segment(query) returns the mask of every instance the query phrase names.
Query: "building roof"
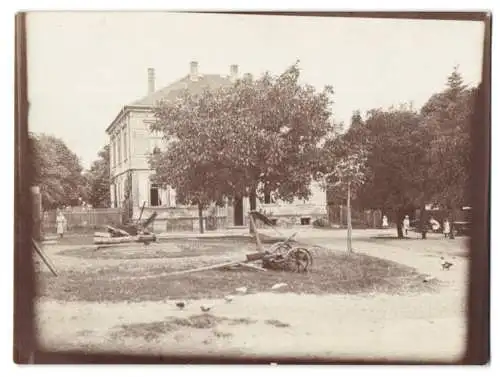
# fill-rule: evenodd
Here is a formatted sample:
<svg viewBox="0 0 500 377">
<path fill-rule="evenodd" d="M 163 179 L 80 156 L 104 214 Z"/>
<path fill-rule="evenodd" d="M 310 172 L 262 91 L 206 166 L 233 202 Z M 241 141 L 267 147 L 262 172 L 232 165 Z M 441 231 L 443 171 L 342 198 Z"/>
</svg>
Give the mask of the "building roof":
<svg viewBox="0 0 500 377">
<path fill-rule="evenodd" d="M 217 74 L 198 74 L 197 70 L 198 66 L 197 62 L 191 62 L 191 72 L 180 79 L 165 87 L 124 106 L 111 123 L 105 130 L 109 133 L 117 121 L 131 110 L 136 111 L 147 111 L 152 109 L 159 101 L 175 101 L 186 90 L 193 94 L 200 94 L 206 89 L 216 89 L 225 86 L 230 86 L 233 82 L 229 76 L 224 76 Z M 148 69 L 149 80 L 153 80 L 154 87 L 154 69 L 150 71 Z M 237 65 L 231 66 L 231 73 L 237 76 Z M 193 81 L 192 77 L 196 77 Z"/>
<path fill-rule="evenodd" d="M 193 94 L 201 94 L 206 89 L 216 89 L 224 86 L 228 86 L 232 84 L 229 78 L 215 74 L 208 74 L 206 75 L 198 75 L 197 80 L 193 81 L 188 74 L 179 80 L 138 100 L 131 103 L 127 106 L 138 106 L 151 107 L 155 106 L 158 101 L 174 101 L 186 90 Z"/>
</svg>

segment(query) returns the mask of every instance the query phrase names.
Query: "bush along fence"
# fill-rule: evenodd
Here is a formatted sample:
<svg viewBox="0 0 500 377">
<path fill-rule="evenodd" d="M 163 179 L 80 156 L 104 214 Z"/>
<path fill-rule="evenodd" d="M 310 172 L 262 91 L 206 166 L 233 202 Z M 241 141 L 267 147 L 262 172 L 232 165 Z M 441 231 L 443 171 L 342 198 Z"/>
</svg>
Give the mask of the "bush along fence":
<svg viewBox="0 0 500 377">
<path fill-rule="evenodd" d="M 121 224 L 122 220 L 122 209 L 118 208 L 88 209 L 74 208 L 72 209 L 66 209 L 61 211 L 66 219 L 66 231 L 93 230 L 100 228 L 106 225 L 110 225 L 115 226 Z M 42 221 L 44 233 L 56 233 L 56 221 L 57 211 L 54 210 L 44 212 Z"/>
</svg>

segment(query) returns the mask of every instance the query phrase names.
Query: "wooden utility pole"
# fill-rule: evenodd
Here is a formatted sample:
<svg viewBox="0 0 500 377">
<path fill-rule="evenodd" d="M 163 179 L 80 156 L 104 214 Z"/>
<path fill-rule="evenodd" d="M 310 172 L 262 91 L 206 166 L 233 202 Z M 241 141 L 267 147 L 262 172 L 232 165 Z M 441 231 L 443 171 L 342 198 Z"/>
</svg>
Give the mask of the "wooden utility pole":
<svg viewBox="0 0 500 377">
<path fill-rule="evenodd" d="M 32 198 L 32 205 L 33 203 L 32 216 L 33 223 L 32 234 L 33 238 L 37 241 L 42 241 L 42 207 L 40 189 L 38 186 L 31 186 Z"/>
<path fill-rule="evenodd" d="M 352 252 L 352 230 L 351 209 L 351 183 L 352 182 L 348 181 L 347 200 L 347 250 L 348 252 Z"/>
</svg>

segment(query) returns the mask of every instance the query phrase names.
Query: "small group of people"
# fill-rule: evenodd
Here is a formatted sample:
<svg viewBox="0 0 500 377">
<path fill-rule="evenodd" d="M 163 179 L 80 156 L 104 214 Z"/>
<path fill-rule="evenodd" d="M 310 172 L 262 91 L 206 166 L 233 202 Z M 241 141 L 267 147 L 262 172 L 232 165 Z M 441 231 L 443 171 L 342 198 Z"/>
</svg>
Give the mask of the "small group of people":
<svg viewBox="0 0 500 377">
<path fill-rule="evenodd" d="M 450 236 L 451 228 L 449 220 L 446 217 L 443 222 L 443 233 L 445 238 L 448 238 Z M 438 221 L 432 217 L 431 216 L 428 222 L 433 232 L 437 232 L 440 230 L 441 226 L 439 222 L 440 221 Z M 406 236 L 408 235 L 408 231 L 410 228 L 410 220 L 409 215 L 405 215 L 404 220 L 403 218 L 402 228 L 405 235 Z"/>
<path fill-rule="evenodd" d="M 434 232 L 439 232 L 441 226 L 440 222 L 431 216 L 428 222 L 428 226 Z M 448 218 L 445 218 L 443 222 L 443 227 L 442 231 L 445 238 L 450 238 L 451 227 Z M 405 215 L 402 222 L 402 229 L 405 236 L 408 236 L 408 232 L 410 229 L 410 219 L 409 215 Z M 389 226 L 388 217 L 385 215 L 383 215 L 382 220 L 382 228 L 388 228 Z"/>
</svg>

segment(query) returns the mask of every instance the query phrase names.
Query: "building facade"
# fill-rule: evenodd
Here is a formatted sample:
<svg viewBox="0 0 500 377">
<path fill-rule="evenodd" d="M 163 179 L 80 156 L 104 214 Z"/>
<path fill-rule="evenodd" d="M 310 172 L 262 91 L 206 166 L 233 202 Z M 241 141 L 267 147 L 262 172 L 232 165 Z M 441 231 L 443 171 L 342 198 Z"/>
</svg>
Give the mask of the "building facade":
<svg viewBox="0 0 500 377">
<path fill-rule="evenodd" d="M 151 182 L 150 176 L 153 172 L 149 166 L 149 157 L 155 148 L 165 148 L 162 135 L 151 132 L 150 125 L 154 120 L 153 108 L 159 100 L 174 101 L 186 89 L 193 93 L 200 93 L 207 88 L 212 89 L 232 85 L 238 77 L 238 65 L 231 65 L 228 76 L 210 74 L 208 75 L 198 74 L 198 62 L 191 62 L 188 74 L 170 85 L 159 90 L 155 90 L 155 70 L 148 68 L 148 92 L 146 96 L 128 105 L 124 106 L 106 130 L 109 137 L 110 150 L 111 202 L 113 207 L 123 207 L 126 196 L 130 198 L 132 217 L 138 218 L 144 203 L 143 219 L 155 210 L 159 214 L 154 224 L 154 231 L 196 230 L 198 223 L 198 216 L 196 208 L 177 203 L 175 190 L 171 188 L 162 189 Z M 312 195 L 308 201 L 296 201 L 292 203 L 271 202 L 268 198 L 262 202 L 257 201 L 257 208 L 280 221 L 296 224 L 308 224 L 316 218 L 326 216 L 326 194 L 316 181 L 311 187 Z M 213 224 L 206 224 L 214 227 L 247 226 L 248 200 L 244 200 L 228 203 L 223 207 L 213 207 L 206 210 L 206 217 L 212 219 Z"/>
</svg>

